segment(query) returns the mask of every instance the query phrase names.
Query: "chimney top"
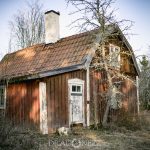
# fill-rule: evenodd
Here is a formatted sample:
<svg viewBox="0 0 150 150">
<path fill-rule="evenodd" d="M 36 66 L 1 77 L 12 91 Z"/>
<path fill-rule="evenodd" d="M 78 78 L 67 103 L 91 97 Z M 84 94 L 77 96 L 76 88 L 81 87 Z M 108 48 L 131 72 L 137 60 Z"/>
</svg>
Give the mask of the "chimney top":
<svg viewBox="0 0 150 150">
<path fill-rule="evenodd" d="M 46 11 L 45 14 L 51 13 L 52 12 L 58 15 L 60 15 L 60 13 L 53 10 L 49 10 L 51 11 Z"/>
<path fill-rule="evenodd" d="M 57 42 L 59 39 L 59 17 L 60 13 L 53 10 L 52 10 L 45 12 L 45 42 L 46 44 L 53 43 Z"/>
</svg>

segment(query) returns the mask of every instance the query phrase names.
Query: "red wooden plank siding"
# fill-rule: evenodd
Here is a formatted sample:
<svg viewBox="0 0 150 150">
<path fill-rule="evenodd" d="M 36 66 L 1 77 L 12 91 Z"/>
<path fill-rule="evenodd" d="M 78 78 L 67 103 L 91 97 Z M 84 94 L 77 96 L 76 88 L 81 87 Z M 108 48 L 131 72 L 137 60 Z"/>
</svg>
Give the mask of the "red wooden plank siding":
<svg viewBox="0 0 150 150">
<path fill-rule="evenodd" d="M 21 87 L 21 91 L 20 92 L 22 96 L 21 97 L 20 104 L 21 102 L 20 106 L 21 104 L 20 108 L 21 106 L 20 110 L 21 108 L 20 119 L 20 123 L 22 119 L 23 124 L 22 122 L 23 125 L 24 123 L 24 101 L 23 96 L 24 98 L 23 88 L 23 84 L 21 84 L 20 89 Z"/>
<path fill-rule="evenodd" d="M 68 103 L 68 79 L 78 78 L 84 80 L 86 84 L 86 71 L 82 70 L 78 70 L 80 71 L 69 72 L 71 73 L 66 73 L 52 77 L 47 78 L 46 81 L 48 86 L 47 87 L 48 94 L 50 94 L 50 96 L 47 95 L 48 107 L 48 124 L 49 132 L 54 131 L 52 130 L 62 126 L 68 126 L 69 124 L 68 120 L 69 116 L 68 108 L 69 110 Z M 85 93 L 85 100 L 86 98 L 86 91 Z M 50 83 L 50 87 L 49 85 Z"/>
<path fill-rule="evenodd" d="M 39 88 L 39 83 L 35 81 L 31 81 L 29 82 L 9 84 L 7 90 L 7 110 L 6 108 L 7 114 L 6 114 L 14 123 L 19 124 L 26 124 L 34 126 L 38 126 L 39 124 L 39 91 L 38 86 Z"/>
<path fill-rule="evenodd" d="M 85 87 L 84 91 L 85 105 L 85 121 L 86 119 L 86 110 L 87 106 L 86 97 L 86 70 L 78 70 L 80 71 L 75 71 L 54 76 L 45 78 L 44 81 L 47 85 L 47 100 L 48 126 L 49 132 L 50 132 L 59 127 L 64 126 L 69 126 L 68 95 L 68 80 L 70 79 L 77 78 L 81 79 L 85 81 Z M 34 80 L 32 81 L 28 81 L 19 83 L 9 84 L 7 91 L 7 116 L 16 123 L 24 124 L 26 123 L 30 125 L 35 125 L 39 127 L 40 114 L 39 93 L 39 81 Z M 106 101 L 101 95 L 107 88 L 107 82 L 106 75 L 104 71 L 94 71 L 90 70 L 90 101 L 91 99 L 90 106 L 90 120 L 93 124 L 94 114 L 94 106 L 92 102 L 96 99 L 96 104 L 98 108 L 97 112 L 98 120 L 101 124 L 106 105 Z M 121 90 L 124 95 L 123 100 L 123 109 L 130 112 L 131 114 L 135 114 L 137 110 L 136 105 L 137 107 L 136 100 L 136 89 L 135 85 L 128 80 L 124 80 L 121 85 Z M 116 116 L 118 111 L 110 110 L 110 118 Z"/>
<path fill-rule="evenodd" d="M 97 110 L 98 119 L 99 123 L 102 123 L 102 121 L 104 113 L 106 106 L 106 101 L 102 96 L 101 94 L 107 89 L 107 84 L 106 75 L 104 71 L 96 71 L 90 70 L 90 97 L 91 101 L 90 108 L 90 118 L 91 124 L 93 123 L 94 119 L 94 107 L 93 103 L 95 98 L 97 102 L 98 112 Z M 123 106 L 120 112 L 123 110 L 124 111 L 128 111 L 130 115 L 135 115 L 137 111 L 137 107 L 136 100 L 137 97 L 136 92 L 136 86 L 131 81 L 126 79 L 121 82 L 121 90 L 124 95 L 123 100 L 122 98 Z M 119 110 L 110 109 L 109 116 L 109 120 L 111 121 L 117 117 Z M 118 81 L 120 80 L 118 79 L 117 79 Z"/>
<path fill-rule="evenodd" d="M 64 80 L 65 85 L 64 83 L 65 95 L 65 100 L 66 108 L 65 119 L 65 123 L 67 124 L 64 124 L 68 126 L 69 122 L 68 117 L 69 119 L 69 110 L 68 97 L 68 81 L 70 77 L 71 79 L 70 74 L 71 73 L 67 73 L 65 76 L 65 82 Z M 67 87 L 67 88 L 66 89 L 66 87 Z"/>
<path fill-rule="evenodd" d="M 61 107 L 62 111 L 61 114 L 63 122 L 61 123 L 64 124 L 65 124 L 66 117 L 65 119 L 66 113 L 66 107 L 65 94 L 66 94 L 65 87 L 65 80 L 64 76 L 61 76 L 61 85 L 62 89 L 61 98 L 62 96 L 61 100 L 61 104 L 62 108 Z"/>
<path fill-rule="evenodd" d="M 55 76 L 54 83 L 55 84 L 54 88 L 55 86 L 54 91 L 54 105 L 55 105 L 54 110 L 55 118 L 54 116 L 55 121 L 54 119 L 54 125 L 57 127 L 59 127 L 58 120 L 59 117 L 58 112 L 59 112 L 58 107 L 58 79 L 56 79 L 60 77 Z"/>
</svg>

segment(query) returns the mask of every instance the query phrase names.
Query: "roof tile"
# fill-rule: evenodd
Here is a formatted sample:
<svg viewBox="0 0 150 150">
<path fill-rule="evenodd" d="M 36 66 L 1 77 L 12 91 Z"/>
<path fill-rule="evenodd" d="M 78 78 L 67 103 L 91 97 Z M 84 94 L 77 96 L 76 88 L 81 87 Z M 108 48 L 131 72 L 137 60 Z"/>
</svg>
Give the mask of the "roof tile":
<svg viewBox="0 0 150 150">
<path fill-rule="evenodd" d="M 18 51 L 8 54 L 4 57 L 0 63 L 0 76 L 1 78 L 6 77 L 6 76 L 10 78 L 15 77 L 36 74 L 40 72 L 46 71 L 50 71 L 52 70 L 70 66 L 82 63 L 82 60 L 88 53 L 93 40 L 94 40 L 93 36 L 91 36 L 90 32 L 87 32 L 79 34 L 60 39 L 59 41 L 53 44 L 38 44 Z"/>
</svg>

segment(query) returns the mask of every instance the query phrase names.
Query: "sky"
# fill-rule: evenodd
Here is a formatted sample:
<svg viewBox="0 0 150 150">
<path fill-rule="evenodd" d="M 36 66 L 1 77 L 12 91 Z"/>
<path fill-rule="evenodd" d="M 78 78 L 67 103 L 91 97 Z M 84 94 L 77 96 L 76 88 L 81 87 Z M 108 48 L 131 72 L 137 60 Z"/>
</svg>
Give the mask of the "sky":
<svg viewBox="0 0 150 150">
<path fill-rule="evenodd" d="M 134 26 L 132 27 L 130 32 L 134 34 L 127 38 L 132 47 L 135 52 L 136 55 L 150 54 L 149 51 L 148 46 L 150 46 L 150 0 L 117 0 L 113 7 L 118 8 L 118 9 L 116 13 L 117 18 L 122 19 L 128 19 L 134 21 Z M 2 58 L 7 52 L 10 34 L 9 21 L 12 20 L 13 16 L 17 13 L 18 9 L 24 10 L 25 12 L 26 8 L 26 0 L 0 0 L 0 52 L 0 58 Z M 69 24 L 76 18 L 80 16 L 74 16 L 68 14 L 72 11 L 73 7 L 69 5 L 67 8 L 66 1 L 64 0 L 39 0 L 43 5 L 43 7 L 44 11 L 53 10 L 59 11 L 60 13 L 60 37 L 64 37 L 69 35 L 76 34 L 76 30 L 72 29 L 70 29 Z"/>
</svg>

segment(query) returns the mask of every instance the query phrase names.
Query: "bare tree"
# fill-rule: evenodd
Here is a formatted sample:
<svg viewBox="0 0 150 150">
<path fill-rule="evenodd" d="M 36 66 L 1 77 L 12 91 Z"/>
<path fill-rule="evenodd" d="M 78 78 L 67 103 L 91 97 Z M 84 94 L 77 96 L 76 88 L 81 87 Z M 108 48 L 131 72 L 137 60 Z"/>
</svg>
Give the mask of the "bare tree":
<svg viewBox="0 0 150 150">
<path fill-rule="evenodd" d="M 111 8 L 114 3 L 114 0 L 67 0 L 67 4 L 72 4 L 76 9 L 75 11 L 70 14 L 74 14 L 79 13 L 81 17 L 75 20 L 72 24 L 79 28 L 81 32 L 82 31 L 94 29 L 96 28 L 100 34 L 101 35 L 101 39 L 97 50 L 95 59 L 94 59 L 91 67 L 96 68 L 94 69 L 99 70 L 104 69 L 106 73 L 107 76 L 108 88 L 105 94 L 106 95 L 107 105 L 104 114 L 103 119 L 103 123 L 102 121 L 103 126 L 106 126 L 110 107 L 111 107 L 111 103 L 117 101 L 117 99 L 114 95 L 117 93 L 121 93 L 115 87 L 113 83 L 113 78 L 121 77 L 122 78 L 128 78 L 119 72 L 113 72 L 112 67 L 112 63 L 116 63 L 117 64 L 119 62 L 115 62 L 118 55 L 120 55 L 120 51 L 119 51 L 111 56 L 110 55 L 106 55 L 106 46 L 108 42 L 108 40 L 112 37 L 117 36 L 121 33 L 119 32 L 111 32 L 110 28 L 113 27 L 122 27 L 122 33 L 123 31 L 125 35 L 126 34 L 125 30 L 126 32 L 132 26 L 132 22 L 129 20 L 125 20 L 125 19 L 118 21 L 117 20 L 114 13 L 116 10 Z M 98 120 L 97 122 L 96 108 L 97 110 L 96 101 L 94 105 L 95 111 L 94 116 L 95 126 L 97 126 Z M 125 27 L 124 23 L 125 21 L 130 23 L 127 27 L 127 24 Z M 127 52 L 123 52 L 121 53 L 125 53 Z"/>
<path fill-rule="evenodd" d="M 149 91 L 150 87 L 150 62 L 148 56 L 144 55 L 139 55 L 142 56 L 142 60 L 140 60 L 141 74 L 140 83 L 139 81 L 140 87 L 139 85 L 140 89 L 140 102 L 143 109 L 145 109 L 150 110 L 150 89 Z"/>
<path fill-rule="evenodd" d="M 11 33 L 9 47 L 10 51 L 12 49 L 24 48 L 30 46 L 34 44 L 40 43 L 43 41 L 44 37 L 44 18 L 42 9 L 42 5 L 37 1 L 33 1 L 35 2 L 27 2 L 27 9 L 25 12 L 21 10 L 18 10 L 18 12 L 14 17 L 12 21 L 10 21 L 10 29 Z"/>
</svg>

